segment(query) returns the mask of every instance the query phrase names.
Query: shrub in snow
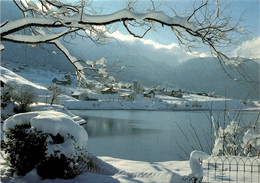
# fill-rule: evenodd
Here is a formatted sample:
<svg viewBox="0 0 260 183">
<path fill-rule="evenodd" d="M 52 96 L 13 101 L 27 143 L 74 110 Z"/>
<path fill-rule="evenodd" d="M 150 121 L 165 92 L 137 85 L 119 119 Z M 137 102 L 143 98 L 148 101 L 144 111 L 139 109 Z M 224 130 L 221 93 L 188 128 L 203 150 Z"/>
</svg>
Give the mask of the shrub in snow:
<svg viewBox="0 0 260 183">
<path fill-rule="evenodd" d="M 5 133 L 6 141 L 5 141 L 3 150 L 7 153 L 7 161 L 8 161 L 10 165 L 18 175 L 24 175 L 28 172 L 35 168 L 43 158 L 45 155 L 45 149 L 46 151 L 45 142 L 45 138 L 44 134 L 40 133 L 38 133 L 34 130 L 28 131 L 31 127 L 30 125 L 26 124 L 22 125 L 19 125 L 14 128 L 9 130 Z"/>
<path fill-rule="evenodd" d="M 244 150 L 244 154 L 248 154 L 249 156 L 253 156 L 255 155 L 260 156 L 260 133 L 259 128 L 258 128 L 255 126 L 252 127 L 247 129 L 244 133 L 242 146 Z"/>
<path fill-rule="evenodd" d="M 33 103 L 35 101 L 36 95 L 33 91 L 32 87 L 28 86 L 17 86 L 13 92 L 12 93 L 12 97 L 13 101 L 17 103 L 19 105 L 17 109 L 16 108 L 16 112 L 24 112 L 28 111 L 28 109 L 29 105 Z"/>
<path fill-rule="evenodd" d="M 14 91 L 16 87 L 17 89 L 17 85 L 10 83 L 6 83 L 4 87 L 1 91 L 1 102 L 11 102 L 11 99 L 13 95 L 13 91 Z"/>
<path fill-rule="evenodd" d="M 79 173 L 77 166 L 77 164 L 80 160 L 82 154 L 86 148 L 86 144 L 88 137 L 87 132 L 82 127 L 77 124 L 68 116 L 66 114 L 54 111 L 43 111 L 39 112 L 33 112 L 15 115 L 7 119 L 4 123 L 4 140 L 5 144 L 4 149 L 7 155 L 7 160 L 15 172 L 19 175 L 24 175 L 34 169 L 36 169 L 39 175 L 44 178 L 72 178 Z"/>
<path fill-rule="evenodd" d="M 212 152 L 213 155 L 233 155 L 238 156 L 236 155 L 253 156 L 259 156 L 260 154 L 260 133 L 259 129 L 255 126 L 250 126 L 243 128 L 240 127 L 236 121 L 232 120 L 228 126 L 224 129 L 223 130 L 220 126 L 219 128 L 215 138 L 215 143 Z"/>
<path fill-rule="evenodd" d="M 17 105 L 13 103 L 11 98 L 15 87 L 15 85 L 11 83 L 7 83 L 3 86 L 5 87 L 1 87 L 1 122 L 2 122 L 8 117 L 14 114 L 14 110 L 13 110 L 16 105 L 17 107 Z"/>
<path fill-rule="evenodd" d="M 4 88 L 2 92 L 1 98 L 1 102 L 12 102 L 10 101 L 16 102 L 19 106 L 18 105 L 15 109 L 16 112 L 25 112 L 28 110 L 28 106 L 34 102 L 37 94 L 33 93 L 32 87 L 28 86 L 22 86 L 12 83 L 7 83 Z"/>
<path fill-rule="evenodd" d="M 241 146 L 241 134 L 240 129 L 241 129 L 238 125 L 236 121 L 231 121 L 230 123 L 224 130 L 220 127 L 219 126 L 217 137 L 215 141 L 214 147 L 212 151 L 214 155 L 237 155 L 242 152 L 241 151 L 240 144 Z"/>
</svg>

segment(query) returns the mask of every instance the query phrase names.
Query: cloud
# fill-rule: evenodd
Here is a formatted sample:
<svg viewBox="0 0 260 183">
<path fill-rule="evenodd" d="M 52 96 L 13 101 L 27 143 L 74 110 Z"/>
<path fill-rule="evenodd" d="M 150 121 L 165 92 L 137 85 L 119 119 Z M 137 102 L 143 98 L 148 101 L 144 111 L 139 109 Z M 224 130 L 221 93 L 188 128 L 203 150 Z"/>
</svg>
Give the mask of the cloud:
<svg viewBox="0 0 260 183">
<path fill-rule="evenodd" d="M 110 34 L 110 36 L 115 38 L 119 43 L 121 46 L 122 44 L 124 48 L 126 48 L 129 54 L 141 55 L 149 58 L 156 61 L 167 62 L 175 62 L 175 64 L 186 61 L 187 60 L 196 57 L 194 53 L 194 55 L 188 52 L 185 52 L 179 45 L 175 43 L 169 44 L 161 44 L 149 39 L 142 39 L 136 38 L 130 35 L 125 35 L 119 32 L 120 31 L 114 31 L 116 32 Z M 205 56 L 205 54 L 201 54 L 201 56 Z"/>
<path fill-rule="evenodd" d="M 243 42 L 240 46 L 237 46 L 239 47 L 235 49 L 234 54 L 235 56 L 239 56 L 254 59 L 252 58 L 256 58 L 260 59 L 260 36 L 256 38 L 254 38 L 254 39 Z"/>
<path fill-rule="evenodd" d="M 112 33 L 106 33 L 107 36 L 113 38 L 108 40 L 109 42 L 101 46 L 97 45 L 92 42 L 83 42 L 80 40 L 75 40 L 81 42 L 81 47 L 75 47 L 71 48 L 76 52 L 73 54 L 82 56 L 81 60 L 82 59 L 87 58 L 91 60 L 101 59 L 99 58 L 103 57 L 109 60 L 128 60 L 128 66 L 134 66 L 137 61 L 143 62 L 141 60 L 152 62 L 162 63 L 162 65 L 166 64 L 173 67 L 178 65 L 190 59 L 198 57 L 204 57 L 209 56 L 203 53 L 199 53 L 195 52 L 193 53 L 187 52 L 183 49 L 176 43 L 166 44 L 162 44 L 149 39 L 141 38 L 143 39 L 133 37 L 132 35 L 125 35 L 119 32 L 120 31 L 116 31 Z"/>
<path fill-rule="evenodd" d="M 116 31 L 113 33 L 109 35 L 111 36 L 117 39 L 117 40 L 126 41 L 130 41 L 134 42 L 135 41 L 140 41 L 142 44 L 149 45 L 153 46 L 155 49 L 160 49 L 162 48 L 167 49 L 171 49 L 175 47 L 176 48 L 180 48 L 176 43 L 168 44 L 170 45 L 161 44 L 149 39 L 144 39 L 136 38 L 131 35 L 125 35 L 119 32 L 120 31 Z"/>
</svg>

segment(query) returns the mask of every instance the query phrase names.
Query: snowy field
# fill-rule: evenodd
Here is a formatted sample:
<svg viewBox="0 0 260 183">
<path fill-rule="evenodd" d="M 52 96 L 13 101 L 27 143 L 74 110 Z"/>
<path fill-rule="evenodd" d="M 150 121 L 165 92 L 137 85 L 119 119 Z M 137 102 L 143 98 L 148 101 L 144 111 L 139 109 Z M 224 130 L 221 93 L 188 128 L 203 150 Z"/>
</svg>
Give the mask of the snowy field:
<svg viewBox="0 0 260 183">
<path fill-rule="evenodd" d="M 43 183 L 83 183 L 87 182 L 96 183 L 104 182 L 109 183 L 137 183 L 135 182 L 144 183 L 175 183 L 180 182 L 184 183 L 190 181 L 184 181 L 189 179 L 188 175 L 192 172 L 191 171 L 189 161 L 178 161 L 156 162 L 148 162 L 134 161 L 121 159 L 110 157 L 93 157 L 95 160 L 96 170 L 92 172 L 86 172 L 72 179 L 67 180 L 59 179 L 50 180 L 50 179 L 41 180 L 34 170 L 23 177 L 16 176 L 11 179 L 9 178 L 10 174 L 3 158 L 3 152 L 1 152 L 1 156 L 0 160 L 1 166 L 1 180 L 3 183 L 7 182 L 36 183 L 36 182 Z M 224 171 L 222 171 L 222 167 L 223 166 L 219 165 L 216 170 L 212 163 L 203 163 L 203 176 L 204 174 L 203 182 L 213 183 L 222 182 L 231 182 L 242 183 L 249 182 L 256 183 L 260 181 L 259 174 L 257 167 L 256 167 L 254 172 L 243 172 L 244 166 L 242 164 L 238 166 L 234 165 L 232 171 L 230 171 L 225 167 Z M 204 160 L 204 162 L 208 162 L 210 160 Z M 238 172 L 236 171 L 237 167 L 240 171 Z M 210 170 L 207 169 L 210 167 Z"/>
</svg>

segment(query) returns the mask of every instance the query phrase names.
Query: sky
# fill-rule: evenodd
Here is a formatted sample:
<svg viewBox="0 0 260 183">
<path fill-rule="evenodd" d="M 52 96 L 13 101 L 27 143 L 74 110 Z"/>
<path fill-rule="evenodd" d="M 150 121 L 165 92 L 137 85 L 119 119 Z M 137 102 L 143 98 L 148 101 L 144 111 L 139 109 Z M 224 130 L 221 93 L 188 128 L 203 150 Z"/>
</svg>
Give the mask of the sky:
<svg viewBox="0 0 260 183">
<path fill-rule="evenodd" d="M 246 35 L 242 35 L 240 36 L 236 45 L 230 45 L 226 50 L 230 56 L 244 56 L 252 58 L 260 58 L 260 49 L 256 49 L 260 47 L 260 21 L 259 8 L 260 4 L 258 0 L 232 0 L 228 1 L 220 0 L 220 6 L 224 7 L 228 6 L 227 12 L 230 13 L 233 19 L 237 19 L 242 18 L 240 25 L 243 29 L 246 29 L 249 33 Z M 136 39 L 128 35 L 130 34 L 120 24 L 113 36 L 126 44 L 134 40 L 137 44 L 146 45 L 153 45 L 155 49 L 161 49 L 177 51 L 179 50 L 178 41 L 176 37 L 173 33 L 169 27 L 165 26 L 164 27 L 158 26 L 156 31 L 152 31 L 148 32 L 146 36 L 140 41 L 136 41 Z M 157 10 L 161 10 L 165 12 L 170 15 L 173 15 L 171 8 L 175 10 L 178 14 L 184 13 L 188 13 L 192 10 L 194 1 L 188 0 L 159 0 L 154 3 Z M 113 12 L 126 7 L 126 1 L 120 0 L 107 1 L 103 0 L 93 1 L 93 5 L 100 8 L 100 9 L 104 14 Z M 149 0 L 141 0 L 139 6 L 136 6 L 138 10 L 142 11 L 146 9 L 146 7 L 151 7 L 151 4 Z M 209 50 L 205 46 L 201 46 L 197 51 L 197 56 L 209 56 L 210 54 Z M 214 3 L 209 5 L 211 6 L 215 4 Z M 188 59 L 189 55 L 186 55 Z M 213 2 L 212 0 L 209 2 Z"/>
<path fill-rule="evenodd" d="M 230 47 L 226 48 L 229 52 L 230 56 L 243 56 L 251 58 L 260 58 L 260 34 L 260 17 L 259 13 L 260 5 L 259 0 L 219 0 L 221 7 L 228 6 L 227 12 L 231 14 L 232 18 L 237 19 L 242 17 L 241 27 L 247 29 L 250 33 L 247 35 L 241 35 L 239 38 L 239 43 L 236 45 L 230 45 Z M 116 31 L 111 35 L 116 38 L 125 49 L 123 50 L 128 50 L 136 48 L 137 54 L 141 54 L 145 52 L 150 52 L 151 57 L 153 57 L 153 51 L 157 56 L 159 51 L 162 53 L 168 53 L 167 55 L 178 57 L 179 62 L 182 62 L 192 57 L 192 55 L 182 50 L 178 44 L 178 40 L 170 28 L 166 26 L 163 27 L 156 25 L 156 31 L 149 31 L 143 39 L 137 39 L 130 35 L 122 25 L 122 24 L 118 22 Z M 174 16 L 173 9 L 179 14 L 192 12 L 194 0 L 154 0 L 154 4 L 157 10 L 163 11 L 169 15 Z M 92 0 L 92 6 L 95 7 L 104 14 L 112 13 L 118 10 L 125 8 L 128 0 Z M 140 0 L 136 6 L 137 11 L 143 11 L 152 6 L 150 0 Z M 197 55 L 201 57 L 210 56 L 210 53 L 207 47 L 200 44 L 198 49 L 196 49 Z M 212 6 L 216 4 L 212 3 L 209 5 Z M 210 2 L 215 2 L 214 0 L 210 0 Z M 138 29 L 137 32 L 141 32 Z M 73 0 L 66 0 L 69 1 Z"/>
</svg>

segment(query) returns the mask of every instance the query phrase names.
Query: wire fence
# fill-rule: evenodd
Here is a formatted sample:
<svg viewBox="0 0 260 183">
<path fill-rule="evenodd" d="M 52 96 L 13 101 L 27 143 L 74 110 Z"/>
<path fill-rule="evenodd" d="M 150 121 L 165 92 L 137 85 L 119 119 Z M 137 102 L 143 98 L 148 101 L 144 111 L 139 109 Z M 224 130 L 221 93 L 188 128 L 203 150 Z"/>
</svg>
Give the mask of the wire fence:
<svg viewBox="0 0 260 183">
<path fill-rule="evenodd" d="M 203 182 L 208 182 L 213 183 L 211 182 L 240 183 L 260 183 L 260 158 L 258 157 L 243 157 L 233 156 L 229 157 L 221 156 L 212 156 L 207 160 L 203 160 L 202 164 L 204 171 L 204 175 Z"/>
</svg>

